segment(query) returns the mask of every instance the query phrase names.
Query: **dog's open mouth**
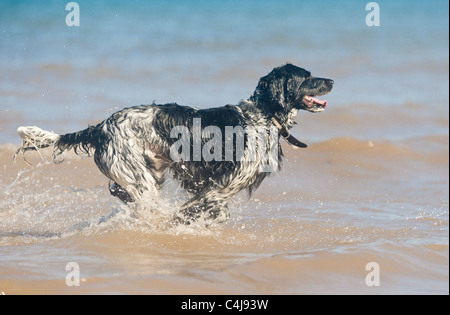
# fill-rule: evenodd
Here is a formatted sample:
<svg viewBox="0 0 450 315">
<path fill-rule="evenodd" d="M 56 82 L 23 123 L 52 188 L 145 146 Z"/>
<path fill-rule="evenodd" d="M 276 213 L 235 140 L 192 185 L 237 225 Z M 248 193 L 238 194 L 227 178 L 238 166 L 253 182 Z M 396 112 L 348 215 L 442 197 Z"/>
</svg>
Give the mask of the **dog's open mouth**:
<svg viewBox="0 0 450 315">
<path fill-rule="evenodd" d="M 327 101 L 325 100 L 321 100 L 312 96 L 309 95 L 305 95 L 302 100 L 305 105 L 307 106 L 307 110 L 313 112 L 319 112 L 324 111 L 326 106 L 327 106 Z"/>
</svg>

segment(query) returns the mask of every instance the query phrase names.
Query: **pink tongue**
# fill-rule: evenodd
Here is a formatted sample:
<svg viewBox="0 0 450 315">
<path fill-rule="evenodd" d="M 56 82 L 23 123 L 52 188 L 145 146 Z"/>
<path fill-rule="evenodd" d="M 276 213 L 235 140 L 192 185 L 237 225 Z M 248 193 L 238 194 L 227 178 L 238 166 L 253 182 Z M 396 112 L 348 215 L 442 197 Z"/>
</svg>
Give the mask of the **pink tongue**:
<svg viewBox="0 0 450 315">
<path fill-rule="evenodd" d="M 310 96 L 310 100 L 311 98 L 314 102 L 319 104 L 323 106 L 327 106 L 327 101 L 325 100 L 321 100 L 314 97 Z"/>
</svg>

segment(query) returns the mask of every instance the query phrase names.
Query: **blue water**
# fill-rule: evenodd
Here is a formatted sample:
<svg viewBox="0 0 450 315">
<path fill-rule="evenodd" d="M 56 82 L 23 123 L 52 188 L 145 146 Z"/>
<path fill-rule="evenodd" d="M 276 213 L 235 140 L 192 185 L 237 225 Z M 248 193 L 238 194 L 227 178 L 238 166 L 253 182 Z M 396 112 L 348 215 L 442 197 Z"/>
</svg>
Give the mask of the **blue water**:
<svg viewBox="0 0 450 315">
<path fill-rule="evenodd" d="M 380 1 L 380 27 L 367 27 L 365 1 L 208 1 L 204 0 L 174 1 L 77 1 L 80 7 L 80 27 L 68 27 L 65 23 L 67 1 L 1 1 L 0 9 L 0 113 L 4 119 L 0 120 L 0 143 L 15 142 L 15 124 L 44 124 L 72 131 L 103 119 L 116 109 L 141 104 L 175 102 L 202 108 L 234 104 L 252 94 L 259 78 L 276 66 L 289 62 L 305 67 L 315 75 L 333 78 L 337 85 L 327 99 L 333 107 L 360 103 L 393 106 L 415 103 L 432 107 L 440 116 L 448 114 L 448 73 L 449 3 L 445 1 Z"/>
</svg>

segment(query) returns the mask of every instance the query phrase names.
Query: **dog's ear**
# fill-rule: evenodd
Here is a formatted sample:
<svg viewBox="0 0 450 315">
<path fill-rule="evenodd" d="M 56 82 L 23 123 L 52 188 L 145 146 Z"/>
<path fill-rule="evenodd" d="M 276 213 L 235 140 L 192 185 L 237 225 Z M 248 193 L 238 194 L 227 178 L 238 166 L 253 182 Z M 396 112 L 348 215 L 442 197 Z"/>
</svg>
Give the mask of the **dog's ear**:
<svg viewBox="0 0 450 315">
<path fill-rule="evenodd" d="M 253 101 L 257 101 L 258 105 L 264 107 L 269 110 L 275 112 L 285 107 L 286 80 L 286 77 L 277 75 L 273 71 L 266 76 L 261 78 L 253 96 Z"/>
</svg>

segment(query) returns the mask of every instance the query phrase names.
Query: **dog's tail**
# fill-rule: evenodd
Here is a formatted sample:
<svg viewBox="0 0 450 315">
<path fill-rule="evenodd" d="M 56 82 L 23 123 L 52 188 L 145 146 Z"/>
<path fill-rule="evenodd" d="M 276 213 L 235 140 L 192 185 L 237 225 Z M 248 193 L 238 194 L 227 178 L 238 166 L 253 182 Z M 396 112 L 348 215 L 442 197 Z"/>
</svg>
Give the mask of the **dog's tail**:
<svg viewBox="0 0 450 315">
<path fill-rule="evenodd" d="M 22 140 L 22 145 L 15 154 L 24 153 L 31 150 L 35 151 L 49 147 L 53 147 L 53 160 L 56 162 L 58 156 L 60 155 L 65 151 L 73 148 L 77 155 L 81 151 L 86 154 L 90 155 L 90 151 L 95 148 L 99 138 L 99 126 L 91 126 L 84 130 L 77 132 L 63 135 L 59 135 L 55 133 L 43 130 L 41 128 L 28 126 L 29 127 L 19 127 L 17 131 Z"/>
</svg>

